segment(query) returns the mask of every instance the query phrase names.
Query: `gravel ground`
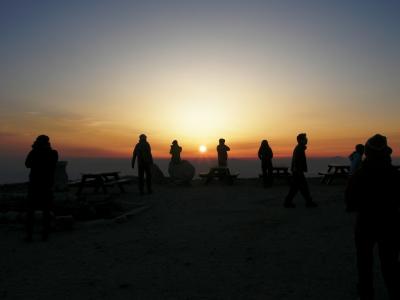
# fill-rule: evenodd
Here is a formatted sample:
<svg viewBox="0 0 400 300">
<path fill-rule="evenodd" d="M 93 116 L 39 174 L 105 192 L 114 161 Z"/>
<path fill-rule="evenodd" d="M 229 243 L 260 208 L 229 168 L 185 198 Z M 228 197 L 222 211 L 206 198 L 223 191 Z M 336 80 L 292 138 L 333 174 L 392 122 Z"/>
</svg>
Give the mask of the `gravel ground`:
<svg viewBox="0 0 400 300">
<path fill-rule="evenodd" d="M 191 187 L 156 186 L 154 194 L 140 197 L 133 186 L 122 197 L 127 201 L 135 201 L 149 208 L 118 222 L 93 222 L 86 225 L 80 224 L 74 231 L 53 233 L 48 242 L 41 242 L 39 232 L 32 243 L 23 242 L 23 227 L 14 225 L 0 225 L 0 299 L 282 299 L 293 300 L 297 299 L 320 300 L 357 299 L 355 287 L 356 281 L 355 258 L 352 229 L 354 216 L 345 213 L 343 198 L 344 184 L 340 183 L 330 186 L 321 185 L 315 180 L 310 180 L 312 193 L 319 207 L 307 209 L 301 196 L 295 199 L 296 209 L 284 209 L 281 203 L 289 188 L 284 185 L 278 185 L 266 190 L 255 180 L 240 180 L 233 186 L 227 186 L 218 182 L 205 186 L 199 181 L 195 181 Z M 377 262 L 376 271 L 376 299 L 387 299 Z"/>
</svg>

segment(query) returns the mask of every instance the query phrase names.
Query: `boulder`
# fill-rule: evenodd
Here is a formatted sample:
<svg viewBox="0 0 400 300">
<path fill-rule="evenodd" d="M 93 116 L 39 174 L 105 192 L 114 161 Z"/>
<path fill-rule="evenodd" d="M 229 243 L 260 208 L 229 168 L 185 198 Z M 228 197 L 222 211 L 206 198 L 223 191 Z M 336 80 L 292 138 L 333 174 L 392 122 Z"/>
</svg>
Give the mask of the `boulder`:
<svg viewBox="0 0 400 300">
<path fill-rule="evenodd" d="M 171 162 L 169 163 L 168 172 L 172 180 L 177 183 L 189 183 L 193 178 L 195 174 L 195 168 L 189 161 L 183 160 L 178 164 L 175 164 Z"/>
<path fill-rule="evenodd" d="M 165 177 L 163 173 L 159 167 L 155 164 L 153 164 L 152 167 L 151 171 L 152 173 L 152 182 L 158 184 L 163 183 L 165 181 Z"/>
<path fill-rule="evenodd" d="M 56 166 L 54 178 L 54 189 L 57 191 L 64 191 L 68 189 L 68 176 L 66 171 L 67 161 L 59 161 Z"/>
</svg>

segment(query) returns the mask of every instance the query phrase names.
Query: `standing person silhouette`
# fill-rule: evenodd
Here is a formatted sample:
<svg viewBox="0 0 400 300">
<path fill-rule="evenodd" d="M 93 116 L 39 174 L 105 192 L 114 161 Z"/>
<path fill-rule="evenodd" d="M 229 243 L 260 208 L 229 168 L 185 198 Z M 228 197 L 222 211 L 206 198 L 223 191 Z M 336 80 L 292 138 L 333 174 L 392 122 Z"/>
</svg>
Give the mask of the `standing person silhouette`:
<svg viewBox="0 0 400 300">
<path fill-rule="evenodd" d="M 32 146 L 32 149 L 27 156 L 25 162 L 25 166 L 30 169 L 28 193 L 28 201 L 26 227 L 26 241 L 32 241 L 35 209 L 41 209 L 43 212 L 43 224 L 42 239 L 47 241 L 50 230 L 50 223 L 51 219 L 50 212 L 53 200 L 53 190 L 55 169 L 58 159 L 58 152 L 52 149 L 49 141 L 49 137 L 45 135 L 39 135 L 36 139 Z"/>
<path fill-rule="evenodd" d="M 141 134 L 139 137 L 139 141 L 136 145 L 134 149 L 131 164 L 133 169 L 134 169 L 136 158 L 138 163 L 138 174 L 139 180 L 138 182 L 140 194 L 143 195 L 144 193 L 144 183 L 145 179 L 144 178 L 146 174 L 146 180 L 147 190 L 150 195 L 152 192 L 152 177 L 151 170 L 153 163 L 153 157 L 152 157 L 150 144 L 147 142 L 147 138 L 145 134 Z"/>
<path fill-rule="evenodd" d="M 228 153 L 226 152 L 230 151 L 230 148 L 226 145 L 225 144 L 225 139 L 221 138 L 219 140 L 219 145 L 217 146 L 218 160 L 218 166 L 221 167 L 225 167 L 226 169 L 227 165 Z"/>
<path fill-rule="evenodd" d="M 392 151 L 388 146 L 386 137 L 378 134 L 370 138 L 365 145 L 365 159 L 360 167 L 349 180 L 345 195 L 347 211 L 356 213 L 355 232 L 355 237 L 358 277 L 358 289 L 360 300 L 374 300 L 373 275 L 373 267 L 374 245 L 378 246 L 381 269 L 390 300 L 400 299 L 400 264 L 398 259 L 399 251 L 400 227 L 400 193 L 398 187 L 400 180 L 400 173 L 392 166 L 390 155 Z"/>
<path fill-rule="evenodd" d="M 267 140 L 263 140 L 261 143 L 258 153 L 258 156 L 261 161 L 261 167 L 262 171 L 263 181 L 265 187 L 273 185 L 272 184 L 272 179 L 273 181 L 272 172 L 272 167 L 273 169 L 272 163 L 273 153 L 271 148 L 269 145 Z"/>
<path fill-rule="evenodd" d="M 176 164 L 177 164 L 181 163 L 181 159 L 180 154 L 182 151 L 182 147 L 179 146 L 177 140 L 174 140 L 170 148 L 171 159 L 171 163 Z"/>
<path fill-rule="evenodd" d="M 308 184 L 306 179 L 304 173 L 308 171 L 307 165 L 307 161 L 305 152 L 308 141 L 307 137 L 305 133 L 300 133 L 297 137 L 297 141 L 298 143 L 293 152 L 292 162 L 291 166 L 292 176 L 292 180 L 289 192 L 285 199 L 284 203 L 284 207 L 289 208 L 294 208 L 295 206 L 293 202 L 293 199 L 299 190 L 306 201 L 306 207 L 316 207 L 317 205 L 312 199 L 310 193 Z"/>
<path fill-rule="evenodd" d="M 355 173 L 355 171 L 359 169 L 361 165 L 365 147 L 361 144 L 357 144 L 355 147 L 355 151 L 350 154 L 349 159 L 351 163 L 350 167 L 350 171 L 349 174 L 351 175 Z"/>
</svg>

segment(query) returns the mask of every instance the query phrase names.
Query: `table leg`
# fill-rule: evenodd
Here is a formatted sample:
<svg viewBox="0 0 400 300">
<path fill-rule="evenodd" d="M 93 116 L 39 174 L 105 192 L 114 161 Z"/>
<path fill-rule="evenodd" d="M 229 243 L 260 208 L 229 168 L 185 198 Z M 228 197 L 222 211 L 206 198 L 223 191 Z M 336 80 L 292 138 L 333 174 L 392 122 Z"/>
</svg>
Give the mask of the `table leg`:
<svg viewBox="0 0 400 300">
<path fill-rule="evenodd" d="M 82 193 L 86 180 L 86 177 L 82 177 L 81 182 L 80 182 L 78 190 L 76 194 L 79 195 Z"/>
</svg>

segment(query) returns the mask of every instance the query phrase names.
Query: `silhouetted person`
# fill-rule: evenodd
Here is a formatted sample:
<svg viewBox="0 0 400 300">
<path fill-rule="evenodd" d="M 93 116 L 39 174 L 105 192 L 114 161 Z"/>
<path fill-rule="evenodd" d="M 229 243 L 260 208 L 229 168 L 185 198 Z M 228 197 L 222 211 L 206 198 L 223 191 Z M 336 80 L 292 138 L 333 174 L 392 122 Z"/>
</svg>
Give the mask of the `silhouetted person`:
<svg viewBox="0 0 400 300">
<path fill-rule="evenodd" d="M 227 167 L 228 151 L 230 151 L 230 148 L 226 145 L 225 144 L 225 139 L 221 138 L 220 140 L 219 138 L 219 145 L 217 146 L 218 160 L 218 166 L 221 167 Z"/>
<path fill-rule="evenodd" d="M 290 189 L 288 194 L 285 199 L 284 203 L 284 207 L 288 208 L 295 207 L 293 203 L 293 199 L 299 190 L 305 199 L 307 207 L 315 207 L 318 205 L 312 201 L 312 197 L 311 197 L 308 184 L 306 179 L 304 173 L 308 171 L 306 157 L 305 152 L 308 141 L 307 137 L 305 133 L 302 133 L 297 136 L 297 141 L 298 143 L 294 150 L 293 154 L 291 167 L 292 175 L 292 179 Z"/>
<path fill-rule="evenodd" d="M 43 214 L 43 224 L 42 239 L 47 240 L 49 234 L 51 217 L 50 212 L 53 200 L 53 190 L 55 169 L 58 159 L 58 155 L 57 151 L 52 149 L 49 141 L 49 137 L 45 135 L 39 135 L 36 139 L 32 146 L 32 148 L 27 157 L 25 162 L 25 166 L 30 169 L 29 179 L 27 212 L 26 229 L 27 234 L 26 238 L 27 242 L 32 240 L 34 220 L 34 214 L 36 209 L 42 210 Z"/>
<path fill-rule="evenodd" d="M 171 148 L 170 146 L 171 161 L 173 164 L 177 164 L 181 163 L 181 159 L 180 154 L 182 150 L 182 147 L 179 146 L 177 140 L 174 140 L 172 143 Z"/>
<path fill-rule="evenodd" d="M 364 152 L 364 145 L 360 144 L 358 144 L 355 146 L 355 150 L 349 157 L 351 163 L 350 170 L 350 175 L 354 174 L 355 171 L 359 169 L 361 165 Z"/>
<path fill-rule="evenodd" d="M 373 253 L 374 245 L 378 246 L 381 268 L 384 280 L 391 300 L 400 299 L 400 267 L 398 259 L 399 250 L 400 224 L 399 220 L 400 194 L 398 186 L 400 181 L 399 172 L 392 166 L 390 156 L 391 150 L 387 145 L 386 137 L 378 134 L 369 139 L 365 146 L 365 159 L 360 167 L 350 179 L 346 191 L 346 205 L 347 211 L 356 212 L 355 236 L 358 276 L 358 291 L 361 300 L 370 300 L 374 299 L 373 278 Z"/>
<path fill-rule="evenodd" d="M 263 140 L 261 143 L 258 153 L 258 156 L 261 161 L 261 166 L 264 185 L 265 186 L 270 186 L 272 183 L 273 178 L 272 175 L 272 170 L 273 168 L 272 163 L 273 153 L 271 148 L 269 145 L 267 140 Z"/>
<path fill-rule="evenodd" d="M 147 141 L 146 135 L 142 134 L 139 137 L 139 141 L 136 145 L 133 152 L 132 161 L 132 168 L 134 168 L 136 159 L 137 157 L 138 167 L 138 173 L 139 181 L 138 181 L 140 193 L 142 196 L 144 193 L 144 178 L 146 174 L 146 180 L 147 190 L 150 195 L 152 192 L 152 180 L 151 182 L 152 177 L 151 170 L 153 163 L 153 157 L 152 157 L 150 144 Z"/>
</svg>

